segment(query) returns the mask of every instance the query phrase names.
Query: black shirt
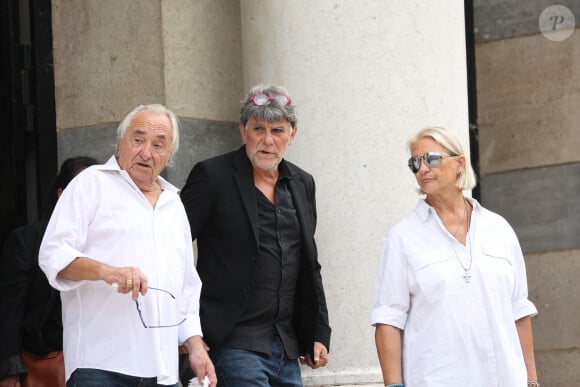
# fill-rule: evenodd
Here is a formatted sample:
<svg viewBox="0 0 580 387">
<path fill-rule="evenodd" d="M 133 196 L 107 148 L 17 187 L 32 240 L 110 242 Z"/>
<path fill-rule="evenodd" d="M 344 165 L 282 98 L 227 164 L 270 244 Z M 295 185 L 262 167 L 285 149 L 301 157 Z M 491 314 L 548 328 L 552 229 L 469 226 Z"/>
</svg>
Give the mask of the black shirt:
<svg viewBox="0 0 580 387">
<path fill-rule="evenodd" d="M 300 226 L 291 193 L 288 187 L 288 181 L 293 178 L 287 166 L 282 162 L 279 167 L 280 175 L 275 190 L 275 203 L 271 203 L 262 192 L 256 188 L 259 228 L 259 255 L 252 290 L 246 309 L 225 342 L 225 347 L 240 348 L 270 354 L 274 335 L 279 335 L 289 358 L 296 359 L 299 355 L 299 347 L 296 335 L 292 324 L 296 286 L 300 269 L 300 259 L 302 243 Z"/>
</svg>

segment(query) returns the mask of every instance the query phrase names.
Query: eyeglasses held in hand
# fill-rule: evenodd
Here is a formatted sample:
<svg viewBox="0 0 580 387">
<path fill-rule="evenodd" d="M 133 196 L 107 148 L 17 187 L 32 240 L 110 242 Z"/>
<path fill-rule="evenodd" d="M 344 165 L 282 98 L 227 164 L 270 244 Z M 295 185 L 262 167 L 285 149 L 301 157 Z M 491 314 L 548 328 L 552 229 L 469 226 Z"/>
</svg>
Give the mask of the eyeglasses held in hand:
<svg viewBox="0 0 580 387">
<path fill-rule="evenodd" d="M 278 94 L 270 96 L 263 94 L 256 94 L 249 99 L 248 102 L 252 103 L 257 106 L 264 106 L 269 104 L 270 100 L 274 100 L 282 106 L 286 106 L 292 103 L 290 97 L 284 94 Z"/>
<path fill-rule="evenodd" d="M 143 326 L 146 328 L 165 328 L 174 327 L 182 324 L 186 319 L 187 318 L 183 318 L 180 322 L 174 324 L 162 325 L 151 325 L 149 324 L 144 320 L 142 311 L 139 304 L 138 300 L 135 300 L 135 302 L 139 317 L 141 321 Z M 175 300 L 175 296 L 171 293 L 169 291 L 158 288 L 152 287 L 148 287 L 148 291 L 151 290 L 162 292 L 166 294 L 171 297 L 171 299 Z"/>
<path fill-rule="evenodd" d="M 414 174 L 418 172 L 421 166 L 421 160 L 430 168 L 436 168 L 440 166 L 442 162 L 445 157 L 455 157 L 455 155 L 446 155 L 439 152 L 427 152 L 427 153 L 409 158 L 408 162 L 408 166 Z"/>
</svg>

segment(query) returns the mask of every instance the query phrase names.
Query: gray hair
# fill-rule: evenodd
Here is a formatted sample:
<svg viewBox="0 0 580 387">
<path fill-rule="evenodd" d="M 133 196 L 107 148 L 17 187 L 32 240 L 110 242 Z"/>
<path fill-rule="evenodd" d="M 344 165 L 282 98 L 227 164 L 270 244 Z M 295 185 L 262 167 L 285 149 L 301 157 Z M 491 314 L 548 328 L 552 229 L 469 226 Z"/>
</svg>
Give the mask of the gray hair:
<svg viewBox="0 0 580 387">
<path fill-rule="evenodd" d="M 286 89 L 278 86 L 271 86 L 263 84 L 259 84 L 251 88 L 242 103 L 240 122 L 245 128 L 248 121 L 252 119 L 264 120 L 270 122 L 282 121 L 284 118 L 288 120 L 293 130 L 296 127 L 297 121 L 295 110 L 295 106 L 292 102 L 284 106 L 275 99 L 271 99 L 268 104 L 261 106 L 256 105 L 249 100 L 254 96 L 260 94 L 264 94 L 268 96 L 285 95 L 291 100 Z"/>
<path fill-rule="evenodd" d="M 455 186 L 461 190 L 466 190 L 473 189 L 476 185 L 476 177 L 469 158 L 466 154 L 459 138 L 454 132 L 442 127 L 428 127 L 422 129 L 408 141 L 407 146 L 410 153 L 415 143 L 420 139 L 428 136 L 445 149 L 450 155 L 457 156 L 464 156 L 466 161 L 464 171 L 458 175 Z"/>
<path fill-rule="evenodd" d="M 173 166 L 173 159 L 179 147 L 179 125 L 177 117 L 170 109 L 160 104 L 139 104 L 132 109 L 121 121 L 117 129 L 117 133 L 116 137 L 117 143 L 115 147 L 118 153 L 118 145 L 122 139 L 136 114 L 142 111 L 146 111 L 156 113 L 165 114 L 172 126 L 172 139 L 169 162 L 168 161 L 168 166 Z"/>
</svg>

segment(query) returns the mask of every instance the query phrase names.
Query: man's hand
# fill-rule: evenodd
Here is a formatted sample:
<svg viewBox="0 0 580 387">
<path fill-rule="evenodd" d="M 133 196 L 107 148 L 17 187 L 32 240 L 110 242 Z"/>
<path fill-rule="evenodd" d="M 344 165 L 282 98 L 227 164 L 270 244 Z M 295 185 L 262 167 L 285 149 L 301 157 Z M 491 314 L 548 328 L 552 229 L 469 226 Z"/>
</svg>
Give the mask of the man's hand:
<svg viewBox="0 0 580 387">
<path fill-rule="evenodd" d="M 300 357 L 300 363 L 305 364 L 314 369 L 326 366 L 328 362 L 328 352 L 327 348 L 323 344 L 319 342 L 314 342 L 314 359 L 312 359 L 308 353 L 305 357 Z"/>
<path fill-rule="evenodd" d="M 102 280 L 111 285 L 121 294 L 132 293 L 133 300 L 137 300 L 139 293 L 145 295 L 148 287 L 147 278 L 138 267 L 117 267 L 109 265 L 88 257 L 78 257 L 58 273 L 59 277 L 74 281 L 88 280 L 91 281 Z"/>
<path fill-rule="evenodd" d="M 19 387 L 21 386 L 20 381 L 20 376 L 18 375 L 11 375 L 13 376 L 8 376 L 0 381 L 0 387 Z"/>
<path fill-rule="evenodd" d="M 148 285 L 147 277 L 143 274 L 139 268 L 135 267 L 115 267 L 107 265 L 107 268 L 103 270 L 103 279 L 106 283 L 110 284 L 120 293 L 132 293 L 133 300 L 137 300 L 140 292 L 143 296 L 147 293 Z"/>
<path fill-rule="evenodd" d="M 184 344 L 189 353 L 189 363 L 196 376 L 201 383 L 206 375 L 210 381 L 210 387 L 215 387 L 217 384 L 217 378 L 214 366 L 208 354 L 209 348 L 203 340 L 201 336 L 191 336 Z"/>
</svg>

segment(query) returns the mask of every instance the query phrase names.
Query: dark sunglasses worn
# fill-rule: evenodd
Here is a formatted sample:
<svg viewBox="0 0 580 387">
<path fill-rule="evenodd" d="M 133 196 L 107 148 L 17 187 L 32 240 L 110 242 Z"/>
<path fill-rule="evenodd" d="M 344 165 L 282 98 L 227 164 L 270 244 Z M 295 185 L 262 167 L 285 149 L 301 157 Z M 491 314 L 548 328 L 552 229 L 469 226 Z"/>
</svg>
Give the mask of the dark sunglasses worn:
<svg viewBox="0 0 580 387">
<path fill-rule="evenodd" d="M 421 166 L 421 160 L 430 168 L 435 168 L 440 166 L 442 162 L 445 157 L 453 157 L 456 155 L 449 155 L 443 154 L 439 152 L 427 152 L 427 153 L 409 158 L 408 162 L 408 166 L 414 174 L 418 172 Z"/>
</svg>

